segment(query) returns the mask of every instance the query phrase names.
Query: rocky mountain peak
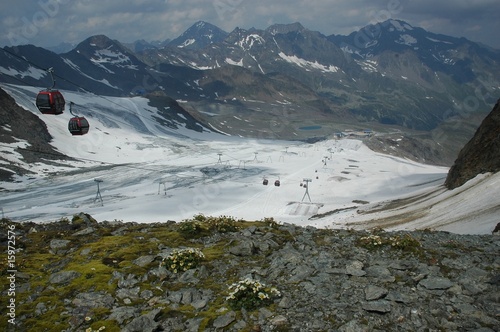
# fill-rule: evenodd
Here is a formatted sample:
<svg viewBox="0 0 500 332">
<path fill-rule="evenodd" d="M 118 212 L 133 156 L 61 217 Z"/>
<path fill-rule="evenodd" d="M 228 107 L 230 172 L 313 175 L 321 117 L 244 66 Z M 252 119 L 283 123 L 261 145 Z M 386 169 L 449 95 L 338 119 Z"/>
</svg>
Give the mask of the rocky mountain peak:
<svg viewBox="0 0 500 332">
<path fill-rule="evenodd" d="M 390 30 L 395 29 L 401 32 L 410 31 L 414 30 L 413 26 L 406 22 L 401 20 L 391 19 L 382 23 L 382 26 L 387 26 L 389 31 Z"/>
<path fill-rule="evenodd" d="M 473 137 L 464 147 L 460 152 L 454 164 L 449 171 L 445 184 L 448 189 L 453 189 L 462 185 L 479 174 L 490 172 L 494 173 L 500 171 L 500 98 L 490 113 L 483 121 Z"/>
<path fill-rule="evenodd" d="M 112 40 L 108 37 L 104 35 L 95 35 L 88 38 L 78 45 L 88 45 L 97 48 L 106 48 L 110 46 L 115 44 L 116 42 Z"/>
<path fill-rule="evenodd" d="M 216 26 L 203 21 L 199 21 L 194 24 L 177 38 L 173 40 L 168 45 L 180 48 L 197 49 L 201 49 L 211 44 L 220 42 L 225 39 L 228 33 L 224 31 Z"/>
<path fill-rule="evenodd" d="M 128 53 L 127 49 L 117 41 L 113 40 L 108 37 L 104 35 L 96 35 L 90 37 L 78 44 L 76 48 L 69 53 L 75 52 L 85 56 L 90 59 L 95 58 L 96 51 L 105 50 L 112 50 L 115 52 Z"/>
<path fill-rule="evenodd" d="M 266 29 L 266 33 L 267 32 L 273 35 L 280 34 L 285 34 L 291 32 L 301 32 L 307 30 L 307 29 L 302 26 L 303 25 L 298 22 L 294 22 L 296 23 L 288 24 L 276 24 L 272 25 Z"/>
</svg>

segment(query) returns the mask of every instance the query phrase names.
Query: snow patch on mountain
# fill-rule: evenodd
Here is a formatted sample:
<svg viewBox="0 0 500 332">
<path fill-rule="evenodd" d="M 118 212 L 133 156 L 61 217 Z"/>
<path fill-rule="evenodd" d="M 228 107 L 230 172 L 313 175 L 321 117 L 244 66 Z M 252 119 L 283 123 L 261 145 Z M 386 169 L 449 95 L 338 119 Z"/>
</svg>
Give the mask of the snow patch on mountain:
<svg viewBox="0 0 500 332">
<path fill-rule="evenodd" d="M 118 67 L 127 68 L 135 70 L 139 70 L 138 69 L 137 65 L 133 65 L 131 59 L 126 55 L 120 52 L 116 52 L 112 50 L 108 49 L 98 50 L 94 51 L 95 59 L 93 56 L 91 59 L 92 62 L 99 65 L 108 63 L 114 65 Z"/>
<path fill-rule="evenodd" d="M 404 22 L 402 22 L 395 20 L 389 20 L 390 23 L 394 28 L 389 29 L 389 31 L 394 31 L 394 29 L 401 32 L 409 31 L 413 30 L 413 27 L 410 25 Z"/>
<path fill-rule="evenodd" d="M 343 45 L 341 48 L 341 49 L 344 53 L 351 54 L 355 54 L 361 57 L 363 57 L 363 56 L 359 50 L 355 49 L 354 49 L 349 45 Z"/>
<path fill-rule="evenodd" d="M 372 60 L 366 60 L 362 61 L 356 60 L 356 62 L 364 71 L 372 73 L 374 72 L 378 72 L 377 65 L 378 67 L 378 63 L 376 61 Z"/>
<path fill-rule="evenodd" d="M 293 56 L 289 56 L 282 52 L 279 52 L 279 57 L 287 62 L 298 65 L 298 66 L 303 68 L 309 71 L 313 69 L 319 70 L 323 72 L 328 72 L 335 73 L 339 71 L 340 69 L 339 67 L 331 65 L 325 65 L 321 64 L 316 61 L 312 62 L 298 57 L 294 55 Z"/>
<path fill-rule="evenodd" d="M 454 43 L 447 41 L 441 40 L 429 37 L 426 37 L 426 39 L 431 40 L 429 41 L 441 43 L 450 44 L 452 45 Z"/>
<path fill-rule="evenodd" d="M 368 42 L 364 45 L 364 48 L 369 48 L 374 46 L 378 44 L 378 40 L 374 39 L 375 40 L 372 40 Z"/>
<path fill-rule="evenodd" d="M 264 38 L 257 34 L 251 34 L 247 36 L 242 40 L 237 43 L 243 50 L 247 51 L 249 50 L 253 47 L 255 43 L 264 44 L 265 42 Z"/>
<path fill-rule="evenodd" d="M 440 62 L 444 64 L 450 65 L 454 65 L 456 62 L 454 59 L 450 58 L 447 56 L 441 53 L 437 54 L 432 54 L 433 57 Z"/>
<path fill-rule="evenodd" d="M 226 57 L 225 62 L 231 65 L 233 65 L 242 67 L 244 66 L 243 63 L 243 59 L 238 60 L 240 61 L 235 61 L 229 58 L 227 58 Z"/>
<path fill-rule="evenodd" d="M 11 68 L 0 67 L 0 72 L 4 74 L 12 76 L 19 77 L 22 79 L 26 77 L 31 77 L 35 79 L 40 79 L 45 76 L 46 76 L 47 72 L 47 71 L 33 67 L 34 66 L 29 66 L 27 70 L 23 71 L 19 71 Z"/>
<path fill-rule="evenodd" d="M 407 34 L 404 34 L 400 36 L 400 37 L 396 42 L 396 43 L 405 45 L 410 46 L 417 44 L 417 39 L 412 36 Z"/>
<path fill-rule="evenodd" d="M 197 41 L 194 39 L 187 39 L 187 40 L 182 43 L 183 44 L 176 46 L 179 48 L 183 48 L 195 43 Z"/>
<path fill-rule="evenodd" d="M 80 67 L 70 60 L 68 58 L 62 57 L 61 59 L 69 66 L 75 70 L 81 72 L 83 76 L 84 75 L 86 74 L 81 71 Z M 86 77 L 89 77 L 87 74 Z"/>
</svg>

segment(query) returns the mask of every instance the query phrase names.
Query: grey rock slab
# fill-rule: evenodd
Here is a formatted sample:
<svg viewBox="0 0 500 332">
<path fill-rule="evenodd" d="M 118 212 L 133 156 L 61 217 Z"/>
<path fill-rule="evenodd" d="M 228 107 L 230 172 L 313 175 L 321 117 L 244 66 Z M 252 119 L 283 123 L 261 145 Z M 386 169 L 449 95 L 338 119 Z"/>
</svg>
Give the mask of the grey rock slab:
<svg viewBox="0 0 500 332">
<path fill-rule="evenodd" d="M 374 312 L 383 313 L 387 313 L 391 311 L 391 305 L 389 301 L 383 300 L 379 300 L 377 301 L 373 301 L 367 302 L 362 304 L 362 308 L 367 311 Z"/>
<path fill-rule="evenodd" d="M 142 256 L 134 260 L 132 263 L 140 267 L 144 267 L 154 261 L 155 257 L 156 256 L 150 255 L 145 255 L 147 256 Z"/>
<path fill-rule="evenodd" d="M 223 328 L 227 326 L 232 323 L 235 319 L 236 318 L 236 314 L 234 311 L 230 311 L 230 312 L 216 318 L 213 323 L 213 327 L 218 328 Z"/>
<path fill-rule="evenodd" d="M 365 298 L 367 301 L 371 301 L 380 299 L 384 297 L 388 294 L 388 290 L 384 288 L 373 285 L 369 285 L 364 289 L 365 294 Z"/>
<path fill-rule="evenodd" d="M 62 284 L 67 283 L 76 278 L 80 276 L 81 274 L 75 271 L 61 271 L 63 272 L 59 272 L 52 274 L 49 278 L 49 282 L 53 284 Z"/>
<path fill-rule="evenodd" d="M 52 240 L 51 240 L 49 245 L 51 249 L 55 250 L 58 249 L 64 248 L 72 241 L 66 240 L 54 239 Z"/>
<path fill-rule="evenodd" d="M 446 278 L 436 277 L 427 277 L 429 278 L 422 279 L 419 283 L 419 284 L 427 289 L 432 290 L 444 290 L 449 288 L 453 286 L 455 284 Z"/>
</svg>

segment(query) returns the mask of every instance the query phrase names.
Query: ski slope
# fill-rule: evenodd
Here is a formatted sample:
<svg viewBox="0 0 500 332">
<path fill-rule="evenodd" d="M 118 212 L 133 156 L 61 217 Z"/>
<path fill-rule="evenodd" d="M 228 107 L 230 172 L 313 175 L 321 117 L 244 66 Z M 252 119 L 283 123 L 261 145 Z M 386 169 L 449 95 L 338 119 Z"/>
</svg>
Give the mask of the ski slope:
<svg viewBox="0 0 500 332">
<path fill-rule="evenodd" d="M 208 130 L 200 133 L 181 127 L 173 129 L 163 127 L 153 118 L 158 115 L 157 110 L 147 104 L 147 99 L 140 97 L 127 98 L 105 97 L 82 93 L 63 91 L 65 98 L 79 105 L 78 111 L 90 121 L 90 131 L 86 136 L 72 137 L 66 129 L 70 116 L 68 111 L 58 116 L 40 114 L 33 104 L 37 89 L 28 87 L 4 86 L 18 104 L 43 119 L 53 137 L 53 147 L 76 160 L 58 165 L 48 163 L 29 165 L 36 175 L 17 177 L 15 182 L 0 182 L 0 206 L 5 216 L 16 221 L 50 222 L 81 212 L 89 213 L 99 221 L 112 220 L 147 222 L 181 221 L 199 213 L 207 215 L 227 215 L 248 220 L 258 220 L 272 217 L 278 222 L 323 228 L 345 228 L 364 229 L 379 227 L 389 230 L 426 228 L 466 234 L 490 234 L 498 222 L 500 197 L 497 193 L 499 174 L 483 174 L 451 192 L 442 186 L 449 169 L 377 153 L 367 148 L 362 141 L 349 139 L 329 140 L 311 144 L 300 142 L 249 139 L 219 134 Z M 23 163 L 13 148 L 24 144 L 18 141 L 9 148 L 2 146 L 2 153 L 12 153 L 13 162 Z M 268 179 L 268 185 L 263 185 L 263 179 Z M 277 179 L 281 186 L 273 185 Z"/>
</svg>

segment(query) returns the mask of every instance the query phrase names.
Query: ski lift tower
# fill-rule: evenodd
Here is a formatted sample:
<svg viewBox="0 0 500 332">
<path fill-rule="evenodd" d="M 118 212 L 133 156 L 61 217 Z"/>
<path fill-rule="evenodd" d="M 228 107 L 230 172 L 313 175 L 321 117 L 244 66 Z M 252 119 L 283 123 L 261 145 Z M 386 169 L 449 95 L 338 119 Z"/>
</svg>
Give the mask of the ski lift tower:
<svg viewBox="0 0 500 332">
<path fill-rule="evenodd" d="M 101 203 L 102 207 L 103 206 L 103 202 L 102 197 L 100 191 L 100 183 L 101 183 L 104 181 L 99 179 L 94 179 L 94 183 L 95 181 L 97 185 L 97 191 L 96 196 L 94 200 L 94 203 L 99 199 Z"/>
<path fill-rule="evenodd" d="M 324 156 L 323 161 L 322 159 L 323 163 L 323 168 L 326 168 L 327 166 L 327 160 L 329 159 L 328 156 Z"/>
<path fill-rule="evenodd" d="M 218 153 L 218 160 L 217 164 L 222 164 L 222 160 L 221 159 L 222 153 Z"/>
<path fill-rule="evenodd" d="M 302 203 L 303 202 L 306 196 L 306 194 L 310 202 L 312 202 L 309 193 L 309 183 L 312 182 L 312 179 L 308 178 L 304 178 L 303 181 L 304 182 L 305 182 L 304 186 L 306 190 L 302 199 Z"/>
</svg>

